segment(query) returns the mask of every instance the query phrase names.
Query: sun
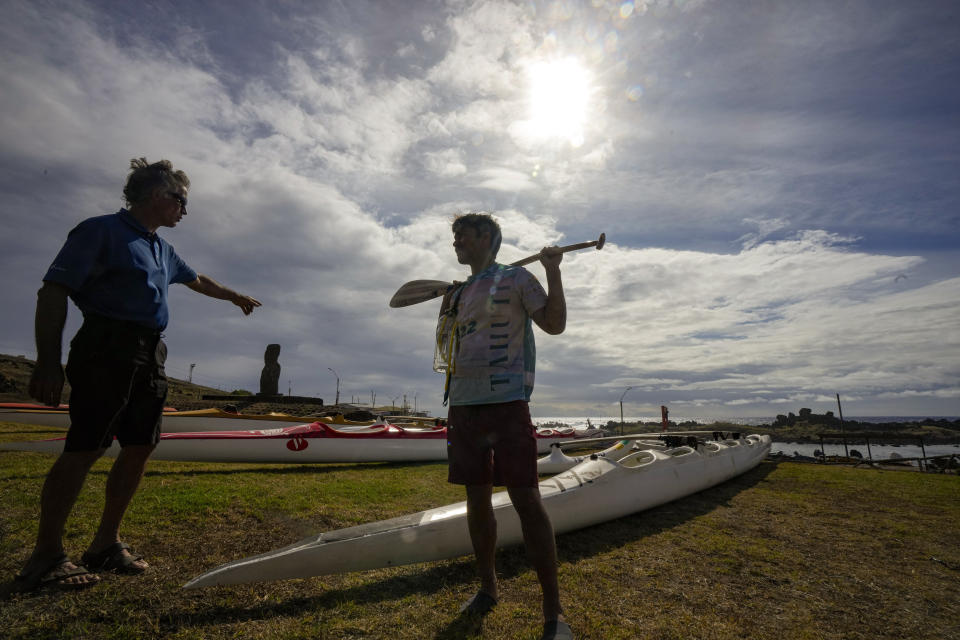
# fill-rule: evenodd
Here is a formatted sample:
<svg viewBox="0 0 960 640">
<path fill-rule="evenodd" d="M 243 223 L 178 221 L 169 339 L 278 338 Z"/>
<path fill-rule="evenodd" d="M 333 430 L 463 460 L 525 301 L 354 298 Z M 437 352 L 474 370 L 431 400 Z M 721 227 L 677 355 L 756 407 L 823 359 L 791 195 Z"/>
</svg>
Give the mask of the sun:
<svg viewBox="0 0 960 640">
<path fill-rule="evenodd" d="M 584 143 L 584 127 L 586 120 L 591 87 L 591 77 L 587 70 L 573 57 L 553 61 L 532 63 L 528 68 L 529 83 L 530 123 L 531 132 L 541 138 L 563 138 L 568 140 L 572 146 L 578 147 Z"/>
</svg>

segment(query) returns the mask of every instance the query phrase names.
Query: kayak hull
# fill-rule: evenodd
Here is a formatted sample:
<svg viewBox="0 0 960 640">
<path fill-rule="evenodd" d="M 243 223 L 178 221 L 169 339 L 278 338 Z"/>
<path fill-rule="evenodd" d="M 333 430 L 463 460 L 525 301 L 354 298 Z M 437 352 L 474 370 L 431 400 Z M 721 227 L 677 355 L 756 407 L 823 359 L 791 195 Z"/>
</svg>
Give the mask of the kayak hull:
<svg viewBox="0 0 960 640">
<path fill-rule="evenodd" d="M 629 455 L 618 462 L 605 457 L 585 460 L 570 470 L 539 483 L 541 496 L 556 533 L 563 533 L 617 518 L 675 500 L 726 481 L 755 467 L 769 453 L 771 437 L 751 435 L 741 439 L 707 444 L 696 449 L 681 447 L 664 451 L 642 450 Z M 312 536 L 280 549 L 222 565 L 191 580 L 184 587 L 189 588 L 318 576 L 458 557 L 472 552 L 466 518 L 466 502 L 453 504 L 387 520 Z M 506 491 L 493 495 L 493 507 L 498 526 L 498 547 L 522 543 L 520 523 Z"/>
<path fill-rule="evenodd" d="M 175 433 L 205 431 L 224 431 L 278 428 L 305 423 L 313 420 L 280 414 L 266 415 L 242 415 L 224 412 L 214 408 L 205 410 L 164 412 L 161 427 L 162 433 Z M 11 422 L 67 429 L 70 425 L 69 411 L 52 409 L 0 408 L 0 422 Z"/>
<path fill-rule="evenodd" d="M 290 463 L 443 461 L 447 459 L 446 427 L 405 427 L 384 423 L 365 426 L 334 426 L 321 422 L 293 425 L 288 422 L 273 423 L 267 419 L 257 422 L 251 421 L 238 430 L 211 430 L 162 433 L 160 442 L 152 455 L 153 459 L 179 461 Z M 40 441 L 0 443 L 0 448 L 58 454 L 63 450 L 64 437 Z M 537 435 L 539 453 L 546 453 L 553 443 L 569 441 L 570 435 L 563 431 Z M 121 451 L 116 439 L 104 454 L 115 457 Z M 229 422 L 225 419 L 206 416 L 191 416 L 187 420 L 207 420 Z M 170 417 L 164 417 L 164 425 L 173 421 Z M 260 424 L 263 428 L 251 429 L 252 424 Z"/>
<path fill-rule="evenodd" d="M 538 475 L 554 475 L 565 471 L 588 459 L 592 456 L 604 457 L 617 461 L 641 449 L 662 449 L 666 446 L 661 442 L 642 441 L 629 439 L 624 439 L 617 442 L 608 448 L 596 453 L 582 456 L 567 456 L 559 446 L 552 446 L 549 454 L 537 460 L 537 469 Z"/>
<path fill-rule="evenodd" d="M 383 425 L 345 430 L 336 429 L 322 422 L 274 429 L 163 434 L 151 457 L 158 460 L 216 462 L 294 463 L 302 464 L 340 462 L 410 462 L 446 460 L 446 429 L 416 430 L 405 430 L 392 425 Z M 1 443 L 3 449 L 57 454 L 62 453 L 65 437 L 41 441 Z M 115 439 L 104 455 L 116 456 L 121 448 Z"/>
</svg>

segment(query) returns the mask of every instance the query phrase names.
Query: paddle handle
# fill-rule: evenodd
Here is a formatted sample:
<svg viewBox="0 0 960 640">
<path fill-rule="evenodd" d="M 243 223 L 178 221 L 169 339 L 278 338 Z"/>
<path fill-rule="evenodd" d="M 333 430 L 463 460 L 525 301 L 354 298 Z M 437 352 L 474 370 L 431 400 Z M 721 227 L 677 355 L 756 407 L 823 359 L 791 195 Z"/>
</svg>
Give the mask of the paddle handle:
<svg viewBox="0 0 960 640">
<path fill-rule="evenodd" d="M 389 306 L 393 308 L 405 307 L 427 301 L 445 295 L 454 285 L 440 281 L 426 280 L 418 280 L 409 282 L 401 286 L 390 300 Z M 598 240 L 574 244 L 558 248 L 561 253 L 594 247 L 598 250 L 602 249 L 605 243 L 605 234 L 601 233 Z M 538 253 L 511 264 L 511 266 L 522 266 L 536 261 L 541 258 L 542 252 Z"/>
<path fill-rule="evenodd" d="M 605 233 L 601 233 L 598 240 L 573 244 L 559 248 L 560 253 L 566 253 L 571 251 L 575 251 L 595 246 L 597 250 L 601 250 L 605 243 Z M 510 264 L 512 266 L 522 266 L 539 260 L 542 256 L 542 251 L 538 253 Z"/>
</svg>

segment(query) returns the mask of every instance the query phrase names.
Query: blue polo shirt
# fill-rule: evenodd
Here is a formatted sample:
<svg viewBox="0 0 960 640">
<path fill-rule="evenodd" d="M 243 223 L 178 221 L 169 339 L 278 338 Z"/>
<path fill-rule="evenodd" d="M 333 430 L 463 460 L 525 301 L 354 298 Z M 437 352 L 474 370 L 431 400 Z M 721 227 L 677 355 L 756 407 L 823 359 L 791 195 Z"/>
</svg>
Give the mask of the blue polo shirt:
<svg viewBox="0 0 960 640">
<path fill-rule="evenodd" d="M 66 287 L 75 303 L 84 314 L 92 313 L 115 319 L 129 321 L 161 332 L 166 328 L 169 317 L 167 301 L 169 284 L 193 282 L 198 274 L 179 257 L 172 246 L 156 234 L 148 231 L 124 208 L 117 213 L 86 219 L 74 228 L 43 279 Z"/>
</svg>

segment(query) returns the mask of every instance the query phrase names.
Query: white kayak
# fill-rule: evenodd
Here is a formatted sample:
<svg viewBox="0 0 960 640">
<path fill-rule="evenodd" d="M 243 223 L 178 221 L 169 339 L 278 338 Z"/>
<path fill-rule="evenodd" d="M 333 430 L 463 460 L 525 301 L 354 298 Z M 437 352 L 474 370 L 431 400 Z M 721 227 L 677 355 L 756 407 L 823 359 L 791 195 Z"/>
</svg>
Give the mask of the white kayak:
<svg viewBox="0 0 960 640">
<path fill-rule="evenodd" d="M 163 433 L 151 457 L 156 460 L 169 460 L 203 462 L 254 462 L 307 464 L 321 462 L 415 462 L 447 460 L 447 429 L 404 429 L 395 425 L 378 425 L 337 429 L 321 422 L 270 429 L 254 429 L 239 431 L 207 431 L 191 433 Z M 62 453 L 65 437 L 47 440 L 0 443 L 0 448 L 19 451 L 34 451 L 44 453 Z M 116 456 L 120 451 L 120 446 L 115 439 L 105 455 Z"/>
<path fill-rule="evenodd" d="M 644 449 L 665 449 L 665 444 L 659 441 L 637 440 L 626 438 L 617 442 L 612 446 L 599 452 L 578 456 L 568 456 L 562 450 L 559 443 L 551 446 L 550 453 L 537 461 L 537 470 L 539 475 L 553 475 L 565 471 L 594 456 L 606 458 L 617 461 L 634 452 Z"/>
<path fill-rule="evenodd" d="M 695 448 L 683 446 L 665 450 L 641 450 L 616 462 L 604 456 L 586 460 L 566 472 L 541 482 L 538 488 L 556 533 L 566 532 L 617 518 L 663 504 L 716 485 L 751 469 L 767 456 L 771 442 L 770 436 L 751 435 L 740 439 L 711 442 Z M 315 535 L 277 550 L 225 564 L 191 580 L 184 587 L 189 588 L 308 577 L 445 559 L 470 554 L 472 550 L 466 519 L 466 502 L 460 502 L 406 516 Z M 498 547 L 522 543 L 519 520 L 506 492 L 494 493 L 493 504 L 498 526 Z"/>
<path fill-rule="evenodd" d="M 69 413 L 65 410 L 49 409 L 28 409 L 0 408 L 0 422 L 8 422 L 60 428 L 65 428 L 69 427 L 70 421 Z"/>
<path fill-rule="evenodd" d="M 320 422 L 305 424 L 265 429 L 164 433 L 152 455 L 153 459 L 177 461 L 289 463 L 443 461 L 447 459 L 446 427 L 405 427 L 393 424 L 376 424 L 368 426 L 333 426 Z M 58 454 L 62 453 L 65 437 L 45 440 L 0 443 L 2 449 Z M 554 434 L 538 435 L 538 450 L 543 453 L 549 450 L 551 444 L 569 440 L 567 436 Z M 115 439 L 104 455 L 116 456 L 121 448 Z"/>
<path fill-rule="evenodd" d="M 162 433 L 174 433 L 204 431 L 227 431 L 276 428 L 313 422 L 314 418 L 306 418 L 281 414 L 245 415 L 227 412 L 214 408 L 192 411 L 164 411 L 161 426 Z M 10 422 L 53 427 L 67 429 L 70 424 L 70 415 L 66 408 L 57 409 L 49 408 L 9 408 L 0 406 L 0 422 Z"/>
</svg>

